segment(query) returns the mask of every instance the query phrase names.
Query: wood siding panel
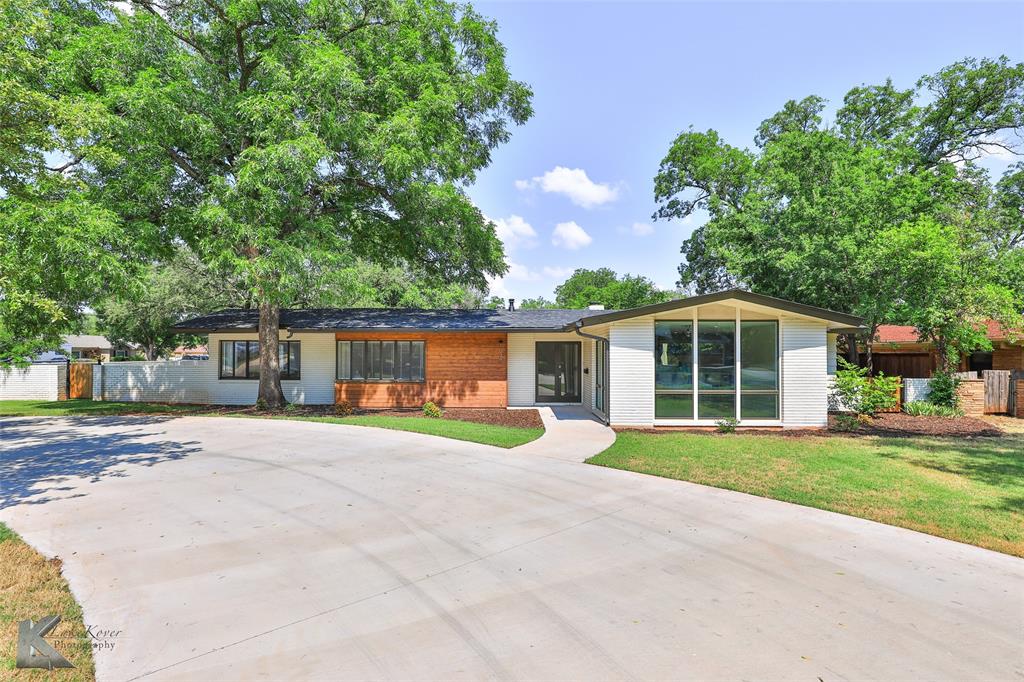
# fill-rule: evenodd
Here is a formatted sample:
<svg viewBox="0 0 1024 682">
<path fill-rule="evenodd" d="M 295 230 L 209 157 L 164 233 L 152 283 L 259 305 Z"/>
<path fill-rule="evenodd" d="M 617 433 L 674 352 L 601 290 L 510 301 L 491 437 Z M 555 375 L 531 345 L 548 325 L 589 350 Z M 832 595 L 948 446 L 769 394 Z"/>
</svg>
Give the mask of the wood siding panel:
<svg viewBox="0 0 1024 682">
<path fill-rule="evenodd" d="M 992 370 L 1024 370 L 1024 346 L 1009 346 L 1011 347 L 997 348 L 993 349 L 993 355 Z"/>
<path fill-rule="evenodd" d="M 334 340 L 421 340 L 425 342 L 425 382 L 335 382 L 335 401 L 347 400 L 355 406 L 369 408 L 418 407 L 429 400 L 448 407 L 507 407 L 507 379 L 508 335 L 503 332 L 485 333 L 429 332 L 337 332 Z"/>
<path fill-rule="evenodd" d="M 782 406 L 783 424 L 787 428 L 827 426 L 828 391 L 826 325 L 815 321 L 791 318 L 781 318 L 782 352 Z"/>
</svg>

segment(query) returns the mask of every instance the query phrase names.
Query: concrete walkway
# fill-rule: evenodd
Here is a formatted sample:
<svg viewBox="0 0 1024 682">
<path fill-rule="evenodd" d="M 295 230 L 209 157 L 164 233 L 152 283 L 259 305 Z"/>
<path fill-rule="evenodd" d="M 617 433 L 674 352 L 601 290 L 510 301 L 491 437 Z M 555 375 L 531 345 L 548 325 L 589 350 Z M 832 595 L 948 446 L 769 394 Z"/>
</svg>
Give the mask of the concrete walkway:
<svg viewBox="0 0 1024 682">
<path fill-rule="evenodd" d="M 512 449 L 515 454 L 535 455 L 576 462 L 582 462 L 610 447 L 615 442 L 615 432 L 596 418 L 591 412 L 579 406 L 537 407 L 544 424 L 546 432 L 541 438 Z"/>
<path fill-rule="evenodd" d="M 1024 676 L 1024 560 L 864 520 L 731 492 L 542 456 L 522 458 L 502 449 L 405 432 L 299 421 L 155 417 L 0 419 L 0 518 L 42 552 L 62 557 L 64 572 L 91 626 L 121 632 L 95 655 L 99 680 L 500 680 L 840 679 L 1019 680 Z"/>
</svg>

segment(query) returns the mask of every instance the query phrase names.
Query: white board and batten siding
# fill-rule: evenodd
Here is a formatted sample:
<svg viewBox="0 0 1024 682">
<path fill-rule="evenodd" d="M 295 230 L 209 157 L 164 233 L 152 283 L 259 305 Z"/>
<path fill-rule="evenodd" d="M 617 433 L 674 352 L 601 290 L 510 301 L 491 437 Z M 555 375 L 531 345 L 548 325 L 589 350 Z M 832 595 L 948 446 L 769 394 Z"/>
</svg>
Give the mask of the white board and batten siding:
<svg viewBox="0 0 1024 682">
<path fill-rule="evenodd" d="M 48 401 L 65 400 L 67 396 L 67 367 L 65 363 L 47 363 L 45 364 L 35 364 L 22 368 L 13 367 L 0 370 L 0 400 L 33 400 Z"/>
<path fill-rule="evenodd" d="M 635 426 L 649 426 L 654 424 L 654 321 L 651 316 L 617 321 L 610 325 L 608 330 L 609 352 L 609 421 L 612 425 Z"/>
<path fill-rule="evenodd" d="M 784 316 L 780 319 L 782 355 L 782 410 L 783 424 L 785 428 L 818 427 L 827 425 L 829 378 L 828 372 L 829 356 L 827 349 L 827 326 L 824 322 Z"/>
<path fill-rule="evenodd" d="M 588 407 L 592 405 L 592 390 L 593 342 L 572 332 L 558 333 L 527 333 L 509 333 L 507 337 L 508 351 L 507 378 L 508 403 L 509 407 L 526 407 L 536 405 L 536 343 L 545 341 L 554 342 L 581 342 L 581 404 Z"/>
<path fill-rule="evenodd" d="M 116 362 L 94 367 L 93 390 L 95 399 L 135 402 L 171 402 L 240 405 L 254 404 L 258 393 L 258 380 L 219 379 L 220 340 L 257 340 L 256 333 L 211 334 L 209 338 L 209 361 L 145 362 Z M 296 334 L 286 340 L 300 341 L 301 367 L 299 380 L 282 380 L 282 387 L 288 401 L 301 404 L 334 404 L 335 342 L 333 333 Z"/>
</svg>

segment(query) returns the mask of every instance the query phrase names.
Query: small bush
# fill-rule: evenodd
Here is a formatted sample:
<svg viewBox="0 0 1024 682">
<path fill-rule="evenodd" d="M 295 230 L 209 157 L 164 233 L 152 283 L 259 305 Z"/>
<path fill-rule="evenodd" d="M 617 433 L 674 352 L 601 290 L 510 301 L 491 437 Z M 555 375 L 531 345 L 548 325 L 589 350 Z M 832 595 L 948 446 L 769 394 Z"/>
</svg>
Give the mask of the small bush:
<svg viewBox="0 0 1024 682">
<path fill-rule="evenodd" d="M 287 413 L 293 413 L 297 411 L 299 407 L 297 403 L 289 403 L 291 402 L 285 404 L 283 410 Z"/>
<path fill-rule="evenodd" d="M 258 398 L 255 403 L 255 407 L 257 411 L 263 411 L 267 410 L 268 406 L 266 401 L 262 398 Z"/>
<path fill-rule="evenodd" d="M 839 357 L 840 369 L 836 372 L 835 389 L 841 408 L 851 411 L 859 415 L 873 415 L 897 406 L 901 378 L 897 376 L 886 376 L 883 372 L 869 378 L 867 368 L 860 368 Z"/>
<path fill-rule="evenodd" d="M 725 418 L 716 422 L 716 431 L 719 433 L 735 433 L 739 422 L 734 418 Z"/>
<path fill-rule="evenodd" d="M 343 417 L 350 416 L 354 413 L 354 406 L 347 400 L 341 400 L 335 404 L 334 409 L 335 415 Z"/>
<path fill-rule="evenodd" d="M 862 426 L 862 421 L 855 415 L 848 413 L 839 413 L 834 418 L 833 429 L 837 431 L 846 432 L 850 432 L 858 430 Z"/>
<path fill-rule="evenodd" d="M 954 417 L 961 415 L 958 410 L 947 405 L 936 404 L 929 401 L 914 401 L 906 403 L 903 407 L 903 411 L 907 414 L 913 416 L 931 416 Z"/>
<path fill-rule="evenodd" d="M 432 401 L 424 403 L 422 410 L 425 417 L 434 418 L 442 418 L 443 413 L 440 407 Z"/>
<path fill-rule="evenodd" d="M 948 407 L 956 412 L 959 408 L 959 396 L 957 390 L 960 384 L 960 379 L 952 374 L 944 372 L 936 372 L 929 381 L 929 387 L 928 402 L 936 405 Z"/>
</svg>

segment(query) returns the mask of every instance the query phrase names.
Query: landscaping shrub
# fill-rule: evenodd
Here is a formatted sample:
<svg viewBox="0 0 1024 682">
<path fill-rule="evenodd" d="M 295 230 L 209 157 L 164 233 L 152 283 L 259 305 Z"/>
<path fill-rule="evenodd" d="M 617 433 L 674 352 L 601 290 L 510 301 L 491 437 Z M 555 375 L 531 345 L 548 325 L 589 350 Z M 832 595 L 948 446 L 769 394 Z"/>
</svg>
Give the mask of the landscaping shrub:
<svg viewBox="0 0 1024 682">
<path fill-rule="evenodd" d="M 423 404 L 423 413 L 425 417 L 436 418 L 442 418 L 443 413 L 440 407 L 432 401 L 429 401 Z"/>
<path fill-rule="evenodd" d="M 739 422 L 734 418 L 725 418 L 716 422 L 716 431 L 720 433 L 735 433 Z"/>
<path fill-rule="evenodd" d="M 858 430 L 862 424 L 861 420 L 855 415 L 847 413 L 840 413 L 834 417 L 833 428 L 834 430 L 844 432 L 850 432 Z"/>
<path fill-rule="evenodd" d="M 338 416 L 344 417 L 352 415 L 354 411 L 353 405 L 348 400 L 341 400 L 335 404 L 334 409 L 335 414 Z"/>
<path fill-rule="evenodd" d="M 901 378 L 897 376 L 887 376 L 880 372 L 874 377 L 867 377 L 868 369 L 856 366 L 840 357 L 838 361 L 841 368 L 837 371 L 834 386 L 842 407 L 859 415 L 874 415 L 880 412 L 897 406 Z"/>
<path fill-rule="evenodd" d="M 928 402 L 937 405 L 948 407 L 955 411 L 959 410 L 959 396 L 957 392 L 960 383 L 960 379 L 952 374 L 939 371 L 933 375 L 929 381 L 929 387 Z"/>
<path fill-rule="evenodd" d="M 907 403 L 903 407 L 903 411 L 907 414 L 913 416 L 931 416 L 954 417 L 960 415 L 959 411 L 955 408 L 945 405 L 933 403 L 929 401 L 912 401 Z"/>
</svg>

